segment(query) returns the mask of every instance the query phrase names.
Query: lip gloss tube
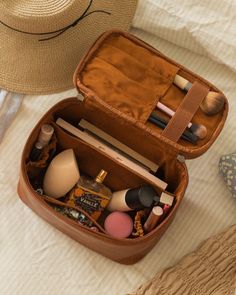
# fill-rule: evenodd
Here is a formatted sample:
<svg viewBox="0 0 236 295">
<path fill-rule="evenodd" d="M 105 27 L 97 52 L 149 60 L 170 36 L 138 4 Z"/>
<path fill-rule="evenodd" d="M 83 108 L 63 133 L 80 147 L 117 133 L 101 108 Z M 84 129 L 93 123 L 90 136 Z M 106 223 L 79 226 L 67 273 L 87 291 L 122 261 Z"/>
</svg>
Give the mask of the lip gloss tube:
<svg viewBox="0 0 236 295">
<path fill-rule="evenodd" d="M 41 127 L 40 133 L 38 137 L 38 142 L 40 142 L 41 143 L 43 147 L 47 145 L 50 141 L 54 132 L 54 128 L 49 124 L 43 124 Z"/>
<path fill-rule="evenodd" d="M 34 162 L 34 161 L 38 161 L 40 159 L 43 149 L 50 141 L 52 137 L 54 132 L 54 128 L 51 125 L 47 124 L 43 124 L 41 127 L 41 129 L 37 140 L 33 147 L 31 152 L 30 155 L 30 160 Z"/>
<path fill-rule="evenodd" d="M 163 209 L 159 206 L 154 206 L 146 221 L 144 224 L 144 230 L 147 232 L 149 232 L 156 227 L 157 224 L 160 220 L 163 214 Z"/>
<path fill-rule="evenodd" d="M 163 217 L 164 217 L 168 214 L 171 207 L 170 205 L 166 204 L 165 204 L 163 208 Z"/>
</svg>

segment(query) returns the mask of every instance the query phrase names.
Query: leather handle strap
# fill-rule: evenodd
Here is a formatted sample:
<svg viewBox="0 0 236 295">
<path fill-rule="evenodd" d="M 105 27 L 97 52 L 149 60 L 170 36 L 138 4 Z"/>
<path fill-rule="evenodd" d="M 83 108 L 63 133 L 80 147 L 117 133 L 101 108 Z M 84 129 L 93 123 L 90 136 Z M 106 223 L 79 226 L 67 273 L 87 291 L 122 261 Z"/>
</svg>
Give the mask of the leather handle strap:
<svg viewBox="0 0 236 295">
<path fill-rule="evenodd" d="M 177 142 L 187 127 L 192 118 L 198 109 L 200 105 L 203 100 L 207 95 L 209 91 L 209 88 L 198 82 L 194 82 L 193 86 L 191 88 L 186 95 L 176 111 L 174 115 L 170 120 L 168 124 L 164 130 L 163 129 L 162 135 L 175 142 Z"/>
</svg>

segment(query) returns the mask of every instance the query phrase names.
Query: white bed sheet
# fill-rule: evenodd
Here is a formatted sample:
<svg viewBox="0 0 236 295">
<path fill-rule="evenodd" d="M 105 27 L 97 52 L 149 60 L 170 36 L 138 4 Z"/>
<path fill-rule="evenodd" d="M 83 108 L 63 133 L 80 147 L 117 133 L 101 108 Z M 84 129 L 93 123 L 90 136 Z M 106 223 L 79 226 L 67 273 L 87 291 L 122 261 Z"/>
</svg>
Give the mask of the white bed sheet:
<svg viewBox="0 0 236 295">
<path fill-rule="evenodd" d="M 36 123 L 47 110 L 57 102 L 64 98 L 76 95 L 76 90 L 71 90 L 58 94 L 43 96 L 25 96 L 21 109 L 13 123 L 7 132 L 0 146 L 0 278 L 0 294 L 9 295 L 48 294 L 52 295 L 64 294 L 68 295 L 81 294 L 125 294 L 137 288 L 140 284 L 153 277 L 156 272 L 176 263 L 181 257 L 194 249 L 199 243 L 213 234 L 217 233 L 236 222 L 236 202 L 231 196 L 218 172 L 218 162 L 221 155 L 236 151 L 236 123 L 235 119 L 236 107 L 235 93 L 236 75 L 234 71 L 228 67 L 212 60 L 207 56 L 182 48 L 141 30 L 133 29 L 132 32 L 161 51 L 209 80 L 224 91 L 230 102 L 229 116 L 224 129 L 220 136 L 210 150 L 198 159 L 187 161 L 190 177 L 188 189 L 174 221 L 164 236 L 151 252 L 139 262 L 130 266 L 121 265 L 107 259 L 77 243 L 48 224 L 36 215 L 20 201 L 16 193 L 21 153 L 27 137 Z"/>
</svg>

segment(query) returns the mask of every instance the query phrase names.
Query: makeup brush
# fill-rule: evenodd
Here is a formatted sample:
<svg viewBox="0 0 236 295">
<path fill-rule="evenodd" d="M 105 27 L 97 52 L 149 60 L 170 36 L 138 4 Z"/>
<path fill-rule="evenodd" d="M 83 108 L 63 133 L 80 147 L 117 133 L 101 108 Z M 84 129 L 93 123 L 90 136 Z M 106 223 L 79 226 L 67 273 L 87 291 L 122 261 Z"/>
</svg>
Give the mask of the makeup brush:
<svg viewBox="0 0 236 295">
<path fill-rule="evenodd" d="M 148 119 L 149 121 L 157 126 L 162 129 L 165 129 L 168 123 L 167 121 L 160 117 L 155 113 L 151 113 L 151 115 Z M 193 144 L 197 144 L 196 143 L 199 138 L 196 135 L 191 132 L 187 130 L 185 130 L 181 136 L 181 138 L 187 141 L 188 141 Z"/>
<path fill-rule="evenodd" d="M 201 139 L 205 138 L 207 134 L 207 130 L 205 126 L 200 124 L 195 124 L 190 122 L 188 125 L 189 131 L 190 131 Z M 171 109 L 163 104 L 159 102 L 157 104 L 157 108 L 164 112 L 166 114 L 170 116 L 171 117 L 176 113 Z"/>
<path fill-rule="evenodd" d="M 201 104 L 200 107 L 204 113 L 208 115 L 212 115 L 216 114 L 223 108 L 225 100 L 223 95 L 220 93 L 209 91 L 209 92 L 206 97 Z M 192 86 L 192 83 L 190 82 L 186 79 L 178 75 L 176 75 L 174 80 L 174 84 L 187 93 Z"/>
</svg>

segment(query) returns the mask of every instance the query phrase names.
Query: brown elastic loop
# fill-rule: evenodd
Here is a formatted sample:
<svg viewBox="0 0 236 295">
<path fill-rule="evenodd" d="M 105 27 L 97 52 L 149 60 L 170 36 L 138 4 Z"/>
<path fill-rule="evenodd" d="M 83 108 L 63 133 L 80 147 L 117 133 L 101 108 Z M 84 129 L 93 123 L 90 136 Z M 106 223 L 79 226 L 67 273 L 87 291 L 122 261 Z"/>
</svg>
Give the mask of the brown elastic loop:
<svg viewBox="0 0 236 295">
<path fill-rule="evenodd" d="M 187 127 L 192 118 L 198 109 L 201 103 L 206 96 L 208 94 L 209 90 L 206 86 L 203 85 L 198 82 L 194 82 L 194 84 L 193 85 L 184 98 L 182 102 L 179 106 L 174 115 L 170 120 L 168 124 L 164 130 L 163 129 L 162 135 L 175 142 L 177 142 Z"/>
</svg>

